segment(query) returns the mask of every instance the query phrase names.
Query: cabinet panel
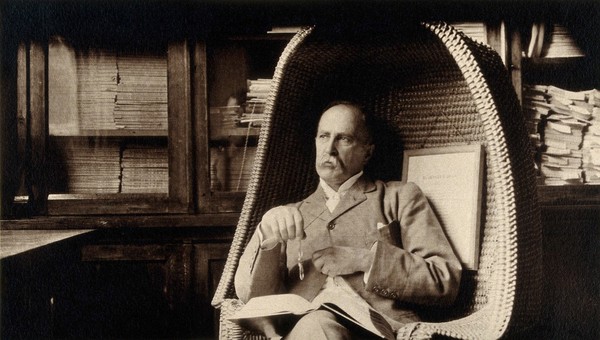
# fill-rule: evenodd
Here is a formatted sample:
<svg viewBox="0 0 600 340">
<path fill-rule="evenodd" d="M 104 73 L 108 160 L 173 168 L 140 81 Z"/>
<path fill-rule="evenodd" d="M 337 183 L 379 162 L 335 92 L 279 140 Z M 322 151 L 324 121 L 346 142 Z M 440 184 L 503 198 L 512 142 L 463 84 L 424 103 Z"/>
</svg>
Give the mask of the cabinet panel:
<svg viewBox="0 0 600 340">
<path fill-rule="evenodd" d="M 202 168 L 205 174 L 201 174 L 204 187 L 199 190 L 205 202 L 199 201 L 199 209 L 203 212 L 229 212 L 240 211 L 246 189 L 249 183 L 266 100 L 270 89 L 271 81 L 278 59 L 290 38 L 289 34 L 263 35 L 254 36 L 216 37 L 208 41 L 199 60 L 206 63 L 206 74 L 201 77 L 207 82 L 198 86 L 201 90 L 206 90 L 208 129 L 204 130 L 207 137 L 206 148 L 200 151 L 210 159 Z"/>
<path fill-rule="evenodd" d="M 195 276 L 197 280 L 194 285 L 194 294 L 197 304 L 195 307 L 194 322 L 195 333 L 202 337 L 217 337 L 219 326 L 219 315 L 218 310 L 211 306 L 211 301 L 224 268 L 225 263 L 230 245 L 229 243 L 208 243 L 204 244 L 194 244 L 194 250 Z"/>
<path fill-rule="evenodd" d="M 600 274 L 600 252 L 598 246 L 600 239 L 600 232 L 597 228 L 600 224 L 600 207 L 596 206 L 545 206 L 542 211 L 544 246 L 544 307 L 541 315 L 544 327 L 540 338 L 551 339 L 597 339 L 600 335 L 600 329 L 598 321 L 600 317 L 600 310 L 597 300 L 600 295 L 600 287 L 597 282 Z"/>
<path fill-rule="evenodd" d="M 84 293 L 86 272 L 79 266 L 79 243 L 89 239 L 90 233 L 49 244 L 3 258 L 0 262 L 1 276 L 1 335 L 2 339 L 42 339 L 67 337 L 70 333 L 70 329 L 81 327 L 77 322 L 77 318 L 65 319 L 67 311 L 71 316 L 85 313 L 87 305 L 81 305 L 73 306 L 72 301 L 81 296 L 89 296 L 90 290 Z M 81 332 L 79 338 L 91 335 Z M 23 242 L 32 241 L 25 236 Z"/>
<path fill-rule="evenodd" d="M 227 231 L 209 230 L 190 232 L 174 232 L 165 237 L 165 229 L 91 232 L 3 258 L 0 264 L 2 275 L 1 296 L 2 338 L 210 338 L 214 338 L 218 330 L 218 313 L 210 303 L 221 275 L 231 240 L 232 230 L 227 227 Z"/>
<path fill-rule="evenodd" d="M 168 77 L 169 85 L 168 89 L 169 99 L 169 159 L 171 167 L 169 171 L 169 197 L 176 202 L 181 203 L 184 208 L 189 208 L 192 196 L 192 164 L 190 156 L 192 152 L 192 141 L 191 79 L 190 49 L 187 41 L 183 40 L 168 44 Z"/>
<path fill-rule="evenodd" d="M 192 200 L 192 166 L 190 154 L 192 150 L 190 55 L 187 41 L 164 43 L 145 42 L 131 46 L 120 44 L 94 44 L 52 35 L 47 42 L 32 41 L 21 44 L 18 61 L 18 81 L 19 152 L 25 180 L 14 204 L 26 207 L 18 210 L 31 214 L 68 215 L 151 213 L 186 213 L 190 211 Z"/>
<path fill-rule="evenodd" d="M 74 302 L 76 308 L 87 306 L 80 322 L 87 327 L 91 327 L 94 335 L 98 337 L 122 338 L 127 337 L 143 338 L 170 337 L 192 337 L 192 298 L 191 291 L 192 279 L 191 244 L 101 244 L 84 246 L 81 252 L 83 267 L 87 274 L 85 287 L 91 295 Z M 65 315 L 66 320 L 74 317 Z"/>
<path fill-rule="evenodd" d="M 29 96 L 28 111 L 30 119 L 28 127 L 30 135 L 28 141 L 31 148 L 29 151 L 30 156 L 29 160 L 30 166 L 28 169 L 30 184 L 29 188 L 31 196 L 31 201 L 34 211 L 42 213 L 46 212 L 47 208 L 45 199 L 48 193 L 46 179 L 49 174 L 46 171 L 47 162 L 46 159 L 47 118 L 46 111 L 46 87 L 47 81 L 45 64 L 46 56 L 46 50 L 44 44 L 40 42 L 32 42 L 29 46 L 29 52 L 28 57 L 30 60 L 28 73 L 29 79 Z"/>
</svg>

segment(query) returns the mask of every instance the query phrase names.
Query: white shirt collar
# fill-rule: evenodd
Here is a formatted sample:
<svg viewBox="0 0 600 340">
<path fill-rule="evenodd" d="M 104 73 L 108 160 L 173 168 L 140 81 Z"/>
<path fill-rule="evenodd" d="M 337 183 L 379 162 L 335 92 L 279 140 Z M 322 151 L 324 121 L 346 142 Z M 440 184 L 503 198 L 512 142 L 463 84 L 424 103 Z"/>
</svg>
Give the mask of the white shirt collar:
<svg viewBox="0 0 600 340">
<path fill-rule="evenodd" d="M 337 192 L 332 188 L 322 179 L 320 179 L 320 184 L 324 191 L 327 198 L 331 198 L 333 196 L 337 194 L 340 198 L 346 194 L 346 193 L 356 182 L 363 174 L 363 171 L 360 172 L 347 179 L 344 183 L 341 184 Z"/>
</svg>

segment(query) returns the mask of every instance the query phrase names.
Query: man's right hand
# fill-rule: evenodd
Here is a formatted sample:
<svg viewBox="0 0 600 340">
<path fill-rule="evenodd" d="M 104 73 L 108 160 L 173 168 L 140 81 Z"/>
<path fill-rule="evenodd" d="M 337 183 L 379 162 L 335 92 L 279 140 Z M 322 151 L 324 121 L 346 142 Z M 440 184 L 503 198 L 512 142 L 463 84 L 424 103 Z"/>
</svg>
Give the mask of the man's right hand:
<svg viewBox="0 0 600 340">
<path fill-rule="evenodd" d="M 286 206 L 278 206 L 267 211 L 263 216 L 259 227 L 263 237 L 261 247 L 267 249 L 272 248 L 277 243 L 282 242 L 286 242 L 297 237 L 304 238 L 304 225 L 302 216 L 298 208 Z"/>
</svg>

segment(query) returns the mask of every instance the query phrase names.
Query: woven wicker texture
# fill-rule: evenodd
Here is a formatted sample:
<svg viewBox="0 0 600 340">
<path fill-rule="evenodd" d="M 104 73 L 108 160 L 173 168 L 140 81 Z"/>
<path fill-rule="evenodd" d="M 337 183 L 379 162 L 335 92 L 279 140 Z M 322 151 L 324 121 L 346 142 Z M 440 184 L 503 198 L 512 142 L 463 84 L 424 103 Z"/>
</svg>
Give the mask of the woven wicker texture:
<svg viewBox="0 0 600 340">
<path fill-rule="evenodd" d="M 465 273 L 457 303 L 448 310 L 425 313 L 430 320 L 407 326 L 399 332 L 398 338 L 428 338 L 436 334 L 468 339 L 488 339 L 504 337 L 536 324 L 541 301 L 541 233 L 533 167 L 524 121 L 506 71 L 497 54 L 485 46 L 475 43 L 448 25 L 441 23 L 406 27 L 392 33 L 370 34 L 352 32 L 334 33 L 312 28 L 301 31 L 291 40 L 281 57 L 274 76 L 274 83 L 266 109 L 268 115 L 262 128 L 251 181 L 223 275 L 212 303 L 221 309 L 224 317 L 241 305 L 235 298 L 233 277 L 242 252 L 264 212 L 276 205 L 300 200 L 313 191 L 318 180 L 314 168 L 314 135 L 320 112 L 324 105 L 334 99 L 348 99 L 362 102 L 381 122 L 376 134 L 376 151 L 367 170 L 372 176 L 388 180 L 401 178 L 402 150 L 476 143 L 484 145 L 486 156 L 485 201 L 479 271 Z M 223 338 L 235 338 L 246 333 L 222 318 L 221 333 Z"/>
</svg>

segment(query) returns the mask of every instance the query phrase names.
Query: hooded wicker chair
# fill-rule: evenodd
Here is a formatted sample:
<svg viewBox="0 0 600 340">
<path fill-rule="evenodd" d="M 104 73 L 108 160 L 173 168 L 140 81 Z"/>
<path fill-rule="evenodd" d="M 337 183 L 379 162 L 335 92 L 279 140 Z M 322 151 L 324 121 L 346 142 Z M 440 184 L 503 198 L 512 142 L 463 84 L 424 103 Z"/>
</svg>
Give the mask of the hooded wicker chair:
<svg viewBox="0 0 600 340">
<path fill-rule="evenodd" d="M 264 213 L 273 206 L 302 199 L 314 190 L 318 182 L 314 168 L 314 135 L 321 108 L 332 99 L 352 99 L 360 102 L 378 117 L 382 124 L 376 135 L 376 151 L 367 170 L 374 176 L 387 180 L 400 178 L 402 150 L 478 143 L 485 147 L 486 170 L 479 271 L 464 273 L 459 296 L 454 306 L 446 310 L 426 313 L 426 321 L 406 325 L 397 334 L 398 338 L 428 338 L 440 336 L 468 339 L 492 339 L 506 337 L 529 329 L 537 323 L 541 299 L 541 233 L 535 183 L 534 167 L 524 121 L 506 70 L 497 54 L 488 47 L 475 42 L 445 23 L 402 26 L 393 32 L 363 33 L 339 29 L 306 28 L 292 39 L 280 57 L 266 109 L 267 113 L 261 132 L 251 181 L 222 277 L 213 300 L 213 305 L 221 310 L 220 337 L 224 339 L 261 337 L 225 320 L 243 304 L 236 298 L 233 281 L 240 256 Z"/>
</svg>

